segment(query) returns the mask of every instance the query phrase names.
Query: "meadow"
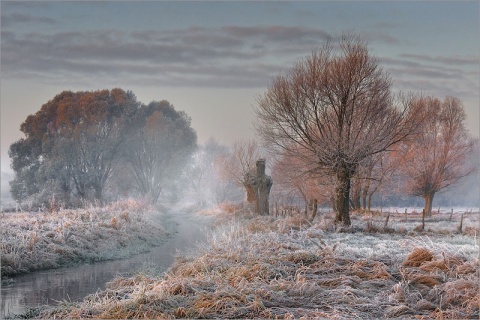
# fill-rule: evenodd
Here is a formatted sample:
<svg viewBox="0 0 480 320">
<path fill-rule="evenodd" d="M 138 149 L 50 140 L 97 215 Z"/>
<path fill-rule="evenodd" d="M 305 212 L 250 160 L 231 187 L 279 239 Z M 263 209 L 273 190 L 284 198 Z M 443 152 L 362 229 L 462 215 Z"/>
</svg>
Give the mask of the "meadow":
<svg viewBox="0 0 480 320">
<path fill-rule="evenodd" d="M 3 283 L 10 277 L 29 272 L 60 267 L 77 263 L 91 262 L 116 259 L 128 257 L 136 253 L 145 252 L 154 245 L 158 244 L 168 236 L 167 231 L 162 227 L 159 215 L 153 207 L 142 202 L 131 200 L 124 200 L 101 207 L 88 207 L 84 209 L 62 210 L 51 212 L 36 212 L 2 213 L 1 224 L 1 274 Z"/>
<path fill-rule="evenodd" d="M 398 318 L 407 319 L 459 319 L 478 318 L 480 309 L 478 241 L 479 212 L 440 213 L 426 219 L 424 230 L 420 230 L 421 216 L 417 213 L 406 215 L 396 212 L 352 213 L 352 228 L 334 230 L 333 213 L 320 213 L 312 222 L 300 214 L 289 216 L 255 216 L 239 206 L 224 206 L 200 213 L 217 216 L 217 228 L 209 237 L 208 242 L 196 248 L 195 252 L 179 256 L 166 274 L 139 273 L 131 277 L 117 277 L 107 285 L 107 289 L 88 296 L 82 303 L 65 302 L 56 308 L 48 307 L 35 310 L 31 315 L 42 318 L 167 318 L 274 318 L 293 319 L 298 318 L 345 319 Z"/>
</svg>

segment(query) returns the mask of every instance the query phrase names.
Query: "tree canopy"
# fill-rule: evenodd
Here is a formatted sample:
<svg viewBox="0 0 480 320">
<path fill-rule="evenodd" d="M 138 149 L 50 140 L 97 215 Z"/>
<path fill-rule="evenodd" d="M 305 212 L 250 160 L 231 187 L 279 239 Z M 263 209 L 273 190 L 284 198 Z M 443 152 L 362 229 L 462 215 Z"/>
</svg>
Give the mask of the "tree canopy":
<svg viewBox="0 0 480 320">
<path fill-rule="evenodd" d="M 54 196 L 68 206 L 74 206 L 84 201 L 103 201 L 113 173 L 119 163 L 130 165 L 129 169 L 135 173 L 139 171 L 139 165 L 143 169 L 160 165 L 167 170 L 168 166 L 164 163 L 144 160 L 154 154 L 161 154 L 164 158 L 187 157 L 196 143 L 196 133 L 190 126 L 190 120 L 185 113 L 176 111 L 172 105 L 165 101 L 144 105 L 138 101 L 132 92 L 117 88 L 110 90 L 86 91 L 77 92 L 64 91 L 42 106 L 38 112 L 29 116 L 21 125 L 21 130 L 25 136 L 10 146 L 9 154 L 12 159 L 12 168 L 15 172 L 15 177 L 11 184 L 11 193 L 18 202 L 29 198 L 37 202 L 45 202 Z M 148 194 L 143 186 L 144 181 L 137 179 L 136 189 L 142 194 Z M 145 148 L 140 156 L 145 163 L 133 161 L 130 155 L 139 154 L 141 146 Z M 156 138 L 153 143 L 146 145 L 146 140 Z M 155 181 L 157 191 L 161 182 Z M 158 195 L 150 198 L 154 201 L 158 200 Z"/>
</svg>

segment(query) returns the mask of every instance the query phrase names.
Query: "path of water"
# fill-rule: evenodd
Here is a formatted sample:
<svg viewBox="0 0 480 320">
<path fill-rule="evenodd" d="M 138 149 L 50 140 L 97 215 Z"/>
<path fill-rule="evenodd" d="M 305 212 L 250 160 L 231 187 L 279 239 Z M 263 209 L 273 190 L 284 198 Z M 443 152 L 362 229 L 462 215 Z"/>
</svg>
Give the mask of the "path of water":
<svg viewBox="0 0 480 320">
<path fill-rule="evenodd" d="M 164 217 L 164 221 L 171 226 L 173 231 L 171 236 L 166 242 L 147 253 L 137 255 L 129 259 L 101 262 L 51 270 L 37 272 L 17 277 L 14 284 L 1 287 L 1 318 L 5 318 L 7 315 L 25 313 L 28 307 L 34 307 L 42 305 L 54 305 L 61 301 L 81 301 L 85 296 L 106 288 L 105 284 L 119 274 L 126 275 L 133 274 L 139 270 L 152 267 L 164 273 L 173 263 L 175 254 L 179 252 L 184 252 L 189 249 L 194 249 L 196 244 L 205 240 L 207 221 L 194 215 L 179 213 L 171 213 Z"/>
</svg>

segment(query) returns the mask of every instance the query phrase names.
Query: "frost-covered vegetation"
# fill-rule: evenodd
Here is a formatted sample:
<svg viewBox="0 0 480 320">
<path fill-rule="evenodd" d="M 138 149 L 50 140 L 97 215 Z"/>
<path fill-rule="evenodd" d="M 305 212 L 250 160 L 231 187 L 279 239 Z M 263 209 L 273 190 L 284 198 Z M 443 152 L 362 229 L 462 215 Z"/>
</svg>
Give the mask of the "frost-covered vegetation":
<svg viewBox="0 0 480 320">
<path fill-rule="evenodd" d="M 87 262 L 123 258 L 145 250 L 158 243 L 168 235 L 161 225 L 159 215 L 155 212 L 153 207 L 141 202 L 130 200 L 124 200 L 101 207 L 92 207 L 84 209 L 66 210 L 50 213 L 3 213 L 1 221 L 1 272 L 2 278 L 38 270 L 52 268 L 79 262 Z"/>
<path fill-rule="evenodd" d="M 218 215 L 220 221 L 217 230 L 211 235 L 209 244 L 200 248 L 194 256 L 180 257 L 165 275 L 138 274 L 131 278 L 119 277 L 108 284 L 106 290 L 89 296 L 80 304 L 65 303 L 58 308 L 47 308 L 31 313 L 46 318 L 299 318 L 369 319 L 374 318 L 421 318 L 425 319 L 478 318 L 480 301 L 478 248 L 478 212 L 463 215 L 461 235 L 458 229 L 460 214 L 442 215 L 427 219 L 424 231 L 415 231 L 419 220 L 392 214 L 386 224 L 386 215 L 373 216 L 353 214 L 352 219 L 356 227 L 333 231 L 332 221 L 336 218 L 333 213 L 324 213 L 311 222 L 300 215 L 283 217 L 253 216 L 235 207 L 224 207 L 207 213 Z"/>
</svg>

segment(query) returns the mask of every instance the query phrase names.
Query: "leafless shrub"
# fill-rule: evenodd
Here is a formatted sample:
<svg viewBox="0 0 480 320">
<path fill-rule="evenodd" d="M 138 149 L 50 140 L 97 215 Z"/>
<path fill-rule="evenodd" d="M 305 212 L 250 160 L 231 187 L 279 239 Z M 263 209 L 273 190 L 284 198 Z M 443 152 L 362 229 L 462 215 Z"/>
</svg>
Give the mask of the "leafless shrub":
<svg viewBox="0 0 480 320">
<path fill-rule="evenodd" d="M 381 231 L 380 227 L 370 220 L 368 220 L 366 224 L 365 231 L 369 233 L 377 233 Z"/>
</svg>

